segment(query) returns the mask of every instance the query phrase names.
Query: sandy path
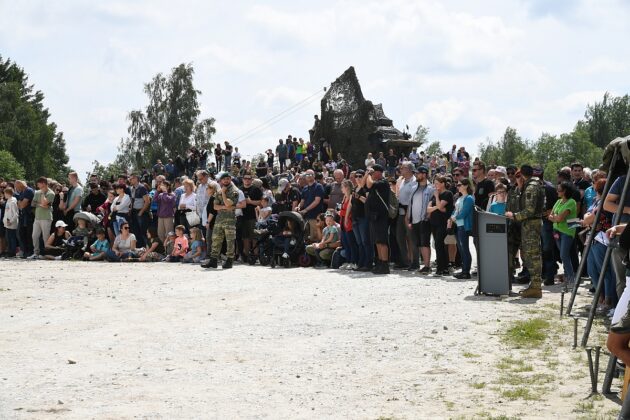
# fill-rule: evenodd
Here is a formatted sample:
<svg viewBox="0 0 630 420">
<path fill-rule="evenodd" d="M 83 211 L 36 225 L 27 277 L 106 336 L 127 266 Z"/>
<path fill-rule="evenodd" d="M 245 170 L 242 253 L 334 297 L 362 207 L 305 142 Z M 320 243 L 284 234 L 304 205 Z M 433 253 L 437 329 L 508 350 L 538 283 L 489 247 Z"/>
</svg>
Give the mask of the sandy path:
<svg viewBox="0 0 630 420">
<path fill-rule="evenodd" d="M 556 368 L 533 360 L 534 364 L 555 377 L 532 412 L 532 401 L 502 399 L 497 385 L 491 386 L 502 373 L 494 367 L 508 352 L 497 334 L 509 320 L 530 318 L 534 311 L 559 301 L 559 293 L 548 293 L 536 304 L 523 304 L 517 299 L 502 299 L 472 296 L 476 283 L 396 274 L 384 277 L 313 269 L 274 269 L 238 265 L 228 275 L 177 264 L 117 264 L 66 262 L 19 262 L 16 270 L 4 270 L 0 282 L 0 418 L 300 418 L 438 418 L 507 415 L 526 418 L 575 418 L 574 405 L 589 393 L 588 366 L 583 362 L 568 370 L 561 366 L 582 354 L 567 347 L 558 352 Z M 571 344 L 566 331 L 559 332 L 560 343 Z M 470 383 L 489 383 L 484 389 L 474 389 Z M 615 404 L 604 400 L 606 410 L 614 410 Z M 517 356 L 528 358 L 528 351 L 516 351 Z"/>
</svg>

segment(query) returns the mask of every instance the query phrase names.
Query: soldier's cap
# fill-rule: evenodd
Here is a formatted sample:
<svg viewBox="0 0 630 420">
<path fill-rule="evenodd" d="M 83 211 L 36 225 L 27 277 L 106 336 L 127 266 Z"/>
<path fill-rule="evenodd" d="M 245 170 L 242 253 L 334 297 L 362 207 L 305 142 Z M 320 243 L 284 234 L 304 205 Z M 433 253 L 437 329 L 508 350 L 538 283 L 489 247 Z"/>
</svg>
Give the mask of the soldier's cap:
<svg viewBox="0 0 630 420">
<path fill-rule="evenodd" d="M 365 175 L 365 171 L 361 169 L 360 169 L 356 171 L 355 174 L 356 175 L 361 175 L 361 176 Z"/>
<path fill-rule="evenodd" d="M 280 192 L 284 191 L 284 190 L 289 183 L 289 180 L 285 178 L 278 180 L 278 187 L 277 191 Z"/>
<path fill-rule="evenodd" d="M 429 173 L 429 169 L 426 166 L 422 165 L 418 167 L 415 172 L 418 173 L 422 173 L 427 174 Z"/>
<path fill-rule="evenodd" d="M 373 171 L 377 171 L 384 172 L 384 168 L 380 164 L 376 164 L 372 166 Z"/>
<path fill-rule="evenodd" d="M 537 177 L 543 176 L 544 172 L 544 169 L 540 166 L 535 166 L 533 169 L 533 174 L 536 178 Z"/>
<path fill-rule="evenodd" d="M 218 177 L 219 180 L 226 178 L 231 178 L 231 175 L 227 172 L 223 171 L 225 172 L 221 172 Z"/>
</svg>

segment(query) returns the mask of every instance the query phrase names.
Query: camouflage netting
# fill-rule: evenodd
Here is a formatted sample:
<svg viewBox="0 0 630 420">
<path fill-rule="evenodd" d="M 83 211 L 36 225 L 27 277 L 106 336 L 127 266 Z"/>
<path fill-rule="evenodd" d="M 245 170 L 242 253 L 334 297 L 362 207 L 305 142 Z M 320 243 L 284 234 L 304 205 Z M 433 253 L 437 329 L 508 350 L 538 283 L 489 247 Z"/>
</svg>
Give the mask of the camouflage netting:
<svg viewBox="0 0 630 420">
<path fill-rule="evenodd" d="M 350 67 L 338 78 L 331 85 L 321 102 L 321 122 L 313 134 L 313 140 L 321 142 L 324 138 L 332 147 L 334 157 L 339 153 L 355 168 L 363 168 L 365 158 L 368 152 L 376 153 L 382 151 L 386 153 L 389 148 L 393 148 L 397 152 L 409 153 L 412 147 L 419 145 L 393 126 L 393 122 L 385 114 L 381 104 L 374 105 L 371 101 L 364 99 L 354 68 Z"/>
</svg>

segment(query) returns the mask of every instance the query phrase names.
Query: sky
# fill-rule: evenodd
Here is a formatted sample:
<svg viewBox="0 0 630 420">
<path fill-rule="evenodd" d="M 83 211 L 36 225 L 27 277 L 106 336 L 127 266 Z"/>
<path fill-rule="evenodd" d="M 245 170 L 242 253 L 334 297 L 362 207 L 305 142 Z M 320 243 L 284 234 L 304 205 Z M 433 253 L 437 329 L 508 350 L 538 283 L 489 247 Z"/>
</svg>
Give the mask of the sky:
<svg viewBox="0 0 630 420">
<path fill-rule="evenodd" d="M 115 156 L 118 142 L 127 135 L 127 113 L 148 104 L 142 87 L 157 73 L 167 73 L 181 63 L 193 63 L 196 89 L 200 90 L 201 118 L 215 117 L 218 141 L 235 139 L 244 156 L 264 151 L 289 134 L 307 139 L 313 115 L 319 112 L 319 92 L 351 66 L 355 67 L 365 98 L 383 105 L 386 114 L 400 130 L 408 125 L 413 133 L 420 123 L 430 129 L 429 140 L 439 140 L 445 150 L 455 143 L 475 152 L 482 141 L 499 139 L 508 126 L 515 127 L 524 138 L 536 139 L 544 132 L 554 134 L 570 131 L 583 114 L 587 104 L 600 101 L 606 91 L 616 95 L 629 94 L 630 48 L 630 2 L 609 0 L 588 1 L 572 0 L 431 1 L 427 0 L 297 1 L 116 1 L 24 1 L 0 0 L 0 54 L 24 67 L 35 87 L 45 93 L 45 103 L 66 139 L 71 166 L 83 175 L 91 169 L 93 159 L 108 164 Z M 245 138 L 239 137 L 284 111 L 285 118 Z"/>
</svg>

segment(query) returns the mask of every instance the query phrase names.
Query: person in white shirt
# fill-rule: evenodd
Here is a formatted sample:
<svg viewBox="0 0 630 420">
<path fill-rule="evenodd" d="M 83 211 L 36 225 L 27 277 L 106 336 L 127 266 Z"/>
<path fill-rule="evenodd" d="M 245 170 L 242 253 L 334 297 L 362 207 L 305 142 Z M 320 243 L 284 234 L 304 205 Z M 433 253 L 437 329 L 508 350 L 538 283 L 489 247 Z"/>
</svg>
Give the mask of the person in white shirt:
<svg viewBox="0 0 630 420">
<path fill-rule="evenodd" d="M 372 153 L 368 153 L 366 160 L 365 158 L 365 163 L 366 169 L 368 169 L 375 165 L 375 160 L 373 157 Z"/>
<path fill-rule="evenodd" d="M 196 212 L 197 206 L 196 194 L 194 191 L 194 183 L 191 179 L 187 179 L 183 181 L 184 193 L 181 195 L 179 203 L 179 210 L 186 212 L 184 213 L 192 212 Z M 182 221 L 187 231 L 194 226 L 190 226 L 187 217 L 186 219 L 185 215 Z"/>
<path fill-rule="evenodd" d="M 204 238 L 206 234 L 205 229 L 207 222 L 207 214 L 206 209 L 209 199 L 208 193 L 207 191 L 209 176 L 208 172 L 205 170 L 201 170 L 197 172 L 198 183 L 196 193 L 196 210 L 201 220 L 201 231 L 204 236 Z"/>
<path fill-rule="evenodd" d="M 120 232 L 120 227 L 123 222 L 128 222 L 130 219 L 130 212 L 132 203 L 129 195 L 127 195 L 125 191 L 127 187 L 126 185 L 121 183 L 116 185 L 115 190 L 118 195 L 111 204 L 111 209 L 112 215 L 115 215 L 112 221 L 112 226 L 114 230 L 114 234 L 118 236 Z"/>
<path fill-rule="evenodd" d="M 397 183 L 397 195 L 399 202 L 399 214 L 396 225 L 396 238 L 400 252 L 400 259 L 395 266 L 396 269 L 406 269 L 412 271 L 419 269 L 419 250 L 414 241 L 412 233 L 406 222 L 406 215 L 411 202 L 411 198 L 418 185 L 415 175 L 415 165 L 411 162 L 407 162 L 402 164 L 400 169 L 401 175 Z"/>
</svg>

